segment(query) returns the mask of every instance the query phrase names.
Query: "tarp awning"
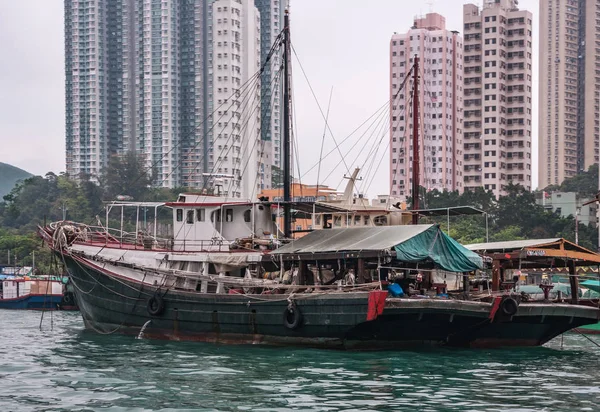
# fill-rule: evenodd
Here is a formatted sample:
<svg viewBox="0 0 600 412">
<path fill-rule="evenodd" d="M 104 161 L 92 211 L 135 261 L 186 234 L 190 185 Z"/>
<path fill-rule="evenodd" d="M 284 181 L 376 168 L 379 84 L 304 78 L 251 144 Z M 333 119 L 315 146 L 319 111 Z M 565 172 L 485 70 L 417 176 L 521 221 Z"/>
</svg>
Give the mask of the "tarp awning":
<svg viewBox="0 0 600 412">
<path fill-rule="evenodd" d="M 600 281 L 596 280 L 586 280 L 582 282 L 580 282 L 580 286 L 582 286 L 594 291 L 600 293 Z"/>
<path fill-rule="evenodd" d="M 566 266 L 568 262 L 572 262 L 576 266 L 583 266 L 596 265 L 600 264 L 600 255 L 581 246 L 562 238 L 551 238 L 547 239 L 531 239 L 484 243 L 465 245 L 466 249 L 485 255 L 493 260 L 518 262 L 521 267 L 531 268 L 536 267 L 544 267 L 548 266 L 553 267 Z"/>
<path fill-rule="evenodd" d="M 429 259 L 436 263 L 442 269 L 454 272 L 467 272 L 483 268 L 483 260 L 481 256 L 467 249 L 442 231 L 438 226 L 434 226 L 420 234 L 399 244 L 394 246 L 396 253 L 396 258 L 401 261 L 412 262 L 417 262 L 424 261 Z"/>
<path fill-rule="evenodd" d="M 562 240 L 560 238 L 552 238 L 548 239 L 536 239 L 518 240 L 495 242 L 482 243 L 465 245 L 466 248 L 473 251 L 497 251 L 501 252 L 508 251 L 530 247 L 542 247 L 554 244 Z"/>
<path fill-rule="evenodd" d="M 433 262 L 442 269 L 455 272 L 465 272 L 483 268 L 483 261 L 481 256 L 468 250 L 447 235 L 436 225 L 400 225 L 396 226 L 368 227 L 317 230 L 276 250 L 271 254 L 278 255 L 292 255 L 299 259 L 308 258 L 314 259 L 320 256 L 344 253 L 349 257 L 377 256 L 380 252 L 395 252 L 398 260 L 409 263 Z"/>
</svg>

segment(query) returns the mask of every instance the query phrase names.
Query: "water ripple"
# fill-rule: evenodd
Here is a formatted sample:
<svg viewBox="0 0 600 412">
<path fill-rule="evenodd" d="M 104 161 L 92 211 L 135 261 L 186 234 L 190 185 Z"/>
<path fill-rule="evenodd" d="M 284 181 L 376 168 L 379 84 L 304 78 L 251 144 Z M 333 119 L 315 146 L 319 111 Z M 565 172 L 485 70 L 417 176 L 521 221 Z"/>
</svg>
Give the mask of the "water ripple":
<svg viewBox="0 0 600 412">
<path fill-rule="evenodd" d="M 543 348 L 502 350 L 434 350 L 367 353 L 249 346 L 228 346 L 194 343 L 139 340 L 119 335 L 99 335 L 84 331 L 78 313 L 46 313 L 40 330 L 40 312 L 0 311 L 0 411 L 64 411 L 71 410 L 148 411 L 152 410 L 175 411 L 389 411 L 408 410 L 437 411 L 590 411 L 597 410 L 600 397 L 600 350 L 578 335 L 565 335 L 563 350 L 559 339 Z"/>
</svg>

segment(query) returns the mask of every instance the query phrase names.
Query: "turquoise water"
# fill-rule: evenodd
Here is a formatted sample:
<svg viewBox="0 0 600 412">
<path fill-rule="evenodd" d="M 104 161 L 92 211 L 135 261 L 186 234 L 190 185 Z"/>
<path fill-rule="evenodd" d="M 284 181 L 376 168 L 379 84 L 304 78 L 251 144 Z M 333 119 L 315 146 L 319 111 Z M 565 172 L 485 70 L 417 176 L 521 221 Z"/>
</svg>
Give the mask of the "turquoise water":
<svg viewBox="0 0 600 412">
<path fill-rule="evenodd" d="M 78 313 L 45 313 L 40 330 L 41 312 L 0 311 L 0 411 L 138 410 L 273 411 L 522 411 L 600 410 L 600 349 L 579 335 L 565 335 L 562 350 L 560 337 L 542 348 L 511 350 L 439 350 L 367 353 L 249 346 L 223 346 L 200 343 L 139 340 L 119 335 L 99 335 L 85 331 Z"/>
</svg>

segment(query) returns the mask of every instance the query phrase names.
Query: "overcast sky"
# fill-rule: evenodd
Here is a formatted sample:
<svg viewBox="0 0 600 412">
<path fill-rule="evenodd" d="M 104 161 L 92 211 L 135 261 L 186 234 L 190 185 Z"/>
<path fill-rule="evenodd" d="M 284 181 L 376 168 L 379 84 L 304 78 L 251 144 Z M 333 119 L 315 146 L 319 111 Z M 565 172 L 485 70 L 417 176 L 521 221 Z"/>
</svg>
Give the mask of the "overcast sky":
<svg viewBox="0 0 600 412">
<path fill-rule="evenodd" d="M 329 126 L 338 144 L 389 100 L 389 39 L 394 32 L 404 32 L 410 28 L 415 16 L 434 11 L 446 16 L 447 29 L 462 32 L 462 10 L 463 0 L 410 1 L 406 0 L 291 0 L 292 43 L 323 111 L 327 110 L 329 96 L 332 91 Z M 36 174 L 44 174 L 49 171 L 57 173 L 65 170 L 64 71 L 63 0 L 0 0 L 0 129 L 0 161 L 14 165 Z M 325 123 L 296 59 L 293 70 L 296 137 L 299 143 L 300 171 L 303 183 L 316 184 L 317 169 L 305 172 L 318 161 Z M 345 158 L 348 169 L 363 165 L 363 190 L 371 197 L 389 191 L 389 165 L 386 142 L 387 134 L 378 130 L 366 143 L 371 131 L 357 144 L 355 150 Z M 534 15 L 533 164 L 533 184 L 537 185 L 537 93 L 538 0 L 520 0 L 519 8 L 530 10 Z M 335 169 L 342 157 L 336 150 L 322 164 L 319 181 L 330 175 L 324 183 L 334 187 L 339 185 L 346 170 L 344 163 Z M 365 160 L 374 140 L 382 142 L 373 162 Z M 360 137 L 359 132 L 340 147 L 345 154 Z M 335 148 L 331 134 L 326 132 L 324 154 Z"/>
</svg>

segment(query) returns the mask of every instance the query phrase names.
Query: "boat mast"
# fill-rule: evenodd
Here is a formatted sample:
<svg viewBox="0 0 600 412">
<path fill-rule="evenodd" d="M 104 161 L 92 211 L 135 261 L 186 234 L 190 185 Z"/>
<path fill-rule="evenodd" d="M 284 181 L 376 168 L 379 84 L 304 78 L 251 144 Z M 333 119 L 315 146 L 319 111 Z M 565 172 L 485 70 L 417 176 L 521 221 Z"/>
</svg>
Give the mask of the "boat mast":
<svg viewBox="0 0 600 412">
<path fill-rule="evenodd" d="M 291 220 L 290 205 L 291 199 L 290 195 L 291 177 L 291 168 L 290 163 L 291 159 L 290 140 L 290 92 L 289 81 L 290 39 L 289 16 L 289 11 L 286 9 L 284 17 L 283 42 L 284 49 L 283 52 L 283 66 L 284 70 L 283 95 L 283 154 L 284 160 L 283 164 L 284 216 L 284 234 L 286 238 L 291 238 Z"/>
<path fill-rule="evenodd" d="M 414 56 L 413 77 L 413 127 L 412 134 L 413 140 L 412 144 L 413 146 L 412 177 L 412 210 L 415 211 L 419 209 L 419 182 L 420 176 L 419 172 L 420 162 L 419 144 L 418 137 L 418 110 L 419 104 L 418 83 L 419 59 L 417 55 Z M 419 217 L 417 212 L 413 212 L 412 217 L 412 224 L 418 224 Z"/>
</svg>

